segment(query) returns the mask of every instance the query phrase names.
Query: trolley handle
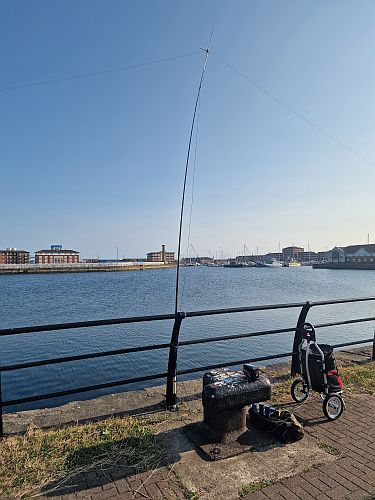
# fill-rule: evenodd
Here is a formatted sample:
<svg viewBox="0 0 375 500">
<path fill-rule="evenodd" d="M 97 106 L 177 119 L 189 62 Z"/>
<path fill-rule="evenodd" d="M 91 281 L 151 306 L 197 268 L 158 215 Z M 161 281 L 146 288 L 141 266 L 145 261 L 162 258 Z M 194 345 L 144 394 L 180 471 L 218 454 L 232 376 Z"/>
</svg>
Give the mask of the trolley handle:
<svg viewBox="0 0 375 500">
<path fill-rule="evenodd" d="M 315 330 L 313 325 L 310 323 L 306 322 L 303 326 L 302 338 L 308 341 L 309 342 L 315 342 L 316 340 Z"/>
</svg>

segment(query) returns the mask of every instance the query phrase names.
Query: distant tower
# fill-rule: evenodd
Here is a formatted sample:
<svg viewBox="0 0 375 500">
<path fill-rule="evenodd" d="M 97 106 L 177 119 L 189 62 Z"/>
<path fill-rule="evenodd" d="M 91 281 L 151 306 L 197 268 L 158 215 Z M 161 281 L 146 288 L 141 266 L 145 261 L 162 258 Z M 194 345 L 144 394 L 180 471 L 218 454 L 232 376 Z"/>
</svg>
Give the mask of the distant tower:
<svg viewBox="0 0 375 500">
<path fill-rule="evenodd" d="M 161 253 L 161 258 L 162 262 L 165 262 L 166 261 L 166 257 L 165 246 L 163 243 Z"/>
</svg>

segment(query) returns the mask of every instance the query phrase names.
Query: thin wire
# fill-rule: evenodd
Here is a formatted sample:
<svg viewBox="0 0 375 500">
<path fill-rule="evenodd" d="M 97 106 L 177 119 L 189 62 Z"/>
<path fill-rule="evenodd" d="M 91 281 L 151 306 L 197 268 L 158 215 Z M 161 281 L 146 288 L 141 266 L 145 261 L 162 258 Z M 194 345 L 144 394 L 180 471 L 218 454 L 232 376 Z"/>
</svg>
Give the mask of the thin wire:
<svg viewBox="0 0 375 500">
<path fill-rule="evenodd" d="M 200 51 L 195 51 L 189 53 L 183 54 L 176 56 L 150 61 L 143 63 L 135 64 L 93 72 L 73 75 L 63 77 L 54 79 L 31 82 L 0 88 L 0 92 L 15 90 L 23 88 L 45 85 L 55 83 L 77 79 L 79 79 L 101 75 L 124 71 L 134 69 L 166 62 L 176 60 L 194 55 L 200 53 Z"/>
<path fill-rule="evenodd" d="M 224 65 L 240 76 L 254 87 L 267 96 L 282 107 L 289 112 L 302 120 L 313 128 L 321 133 L 339 145 L 358 157 L 363 161 L 367 163 L 372 166 L 375 166 L 375 162 L 370 160 L 357 151 L 352 147 L 341 140 L 312 121 L 301 113 L 282 101 L 277 97 L 253 80 L 248 77 L 243 73 L 217 55 L 213 53 L 212 54 L 215 58 Z"/>
<path fill-rule="evenodd" d="M 194 161 L 193 164 L 192 185 L 191 190 L 191 198 L 189 219 L 188 230 L 187 253 L 188 253 L 190 246 L 191 229 L 192 215 L 194 200 L 194 193 L 195 179 L 196 165 L 198 142 L 199 123 L 200 113 L 200 100 L 199 98 L 198 103 L 195 139 Z M 180 310 L 182 309 L 183 299 L 184 294 L 186 285 L 186 279 L 187 273 L 185 268 L 184 276 L 183 285 L 181 293 L 180 302 Z"/>
<path fill-rule="evenodd" d="M 181 246 L 181 242 L 183 219 L 186 185 L 188 169 L 189 162 L 190 156 L 191 145 L 195 122 L 199 98 L 205 73 L 206 70 L 208 57 L 210 50 L 213 33 L 213 29 L 212 29 L 208 47 L 205 51 L 205 58 L 202 70 L 196 98 L 192 122 L 190 131 L 188 147 L 186 160 L 183 186 L 182 195 L 180 215 L 179 230 L 178 242 L 177 261 L 176 279 L 175 292 L 175 315 L 178 311 L 178 303 L 179 281 L 180 262 Z"/>
</svg>

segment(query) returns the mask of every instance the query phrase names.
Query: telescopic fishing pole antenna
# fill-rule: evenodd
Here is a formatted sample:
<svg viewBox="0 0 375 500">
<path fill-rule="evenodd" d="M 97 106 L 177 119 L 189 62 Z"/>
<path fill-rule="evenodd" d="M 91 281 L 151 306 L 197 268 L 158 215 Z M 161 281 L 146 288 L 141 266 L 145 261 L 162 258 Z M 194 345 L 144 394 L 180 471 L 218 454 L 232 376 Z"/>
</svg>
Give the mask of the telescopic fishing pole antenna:
<svg viewBox="0 0 375 500">
<path fill-rule="evenodd" d="M 213 34 L 213 28 L 210 37 L 208 46 L 206 49 L 202 49 L 205 53 L 205 57 L 197 93 L 194 110 L 189 139 L 186 161 L 182 194 L 179 229 L 177 260 L 176 280 L 175 295 L 175 315 L 178 311 L 179 278 L 180 265 L 181 243 L 185 197 L 188 170 L 190 155 L 192 139 L 194 129 L 200 94 L 205 73 L 207 65 L 208 57 L 210 51 L 212 38 Z"/>
</svg>

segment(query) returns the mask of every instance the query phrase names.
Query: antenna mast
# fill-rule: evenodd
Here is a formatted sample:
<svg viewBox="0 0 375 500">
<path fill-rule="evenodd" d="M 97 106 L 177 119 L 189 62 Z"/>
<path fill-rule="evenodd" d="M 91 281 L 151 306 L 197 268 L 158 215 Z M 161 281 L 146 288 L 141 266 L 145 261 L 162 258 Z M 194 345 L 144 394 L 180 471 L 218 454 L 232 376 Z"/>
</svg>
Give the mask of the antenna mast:
<svg viewBox="0 0 375 500">
<path fill-rule="evenodd" d="M 185 196 L 187 178 L 190 154 L 192 139 L 200 94 L 205 73 L 213 34 L 213 29 L 212 29 L 209 41 L 208 49 L 202 49 L 205 53 L 205 57 L 200 79 L 194 110 L 190 133 L 187 154 L 185 168 L 182 196 L 180 216 L 177 260 L 176 282 L 175 293 L 175 315 L 178 311 L 178 302 L 179 282 L 180 260 L 181 246 L 181 242 L 183 219 Z"/>
</svg>

